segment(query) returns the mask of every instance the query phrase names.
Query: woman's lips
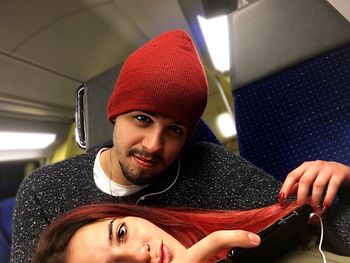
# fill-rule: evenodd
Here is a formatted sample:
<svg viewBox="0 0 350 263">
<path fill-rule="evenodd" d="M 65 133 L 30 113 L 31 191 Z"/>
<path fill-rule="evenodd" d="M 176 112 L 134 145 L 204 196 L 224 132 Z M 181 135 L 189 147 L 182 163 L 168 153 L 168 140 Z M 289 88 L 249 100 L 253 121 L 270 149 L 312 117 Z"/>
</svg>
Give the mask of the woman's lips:
<svg viewBox="0 0 350 263">
<path fill-rule="evenodd" d="M 162 263 L 170 263 L 171 257 L 169 249 L 163 242 L 161 247 L 162 251 Z"/>
<path fill-rule="evenodd" d="M 159 259 L 158 263 L 170 263 L 171 259 L 171 256 L 169 248 L 162 242 L 161 241 L 161 245 L 160 245 L 158 253 Z"/>
</svg>

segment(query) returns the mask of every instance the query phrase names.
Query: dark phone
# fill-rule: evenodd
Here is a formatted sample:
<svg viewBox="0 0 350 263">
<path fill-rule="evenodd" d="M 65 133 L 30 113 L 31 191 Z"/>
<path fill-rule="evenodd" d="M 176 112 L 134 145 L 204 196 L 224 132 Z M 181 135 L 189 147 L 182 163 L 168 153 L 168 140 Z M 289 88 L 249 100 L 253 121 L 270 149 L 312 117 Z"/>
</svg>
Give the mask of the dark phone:
<svg viewBox="0 0 350 263">
<path fill-rule="evenodd" d="M 261 242 L 260 246 L 253 248 L 232 248 L 227 254 L 226 259 L 228 263 L 267 262 L 272 262 L 298 245 L 302 239 L 305 233 L 307 223 L 309 219 L 312 209 L 310 205 L 303 205 L 284 217 L 280 219 L 259 233 L 258 233 L 261 238 Z"/>
</svg>

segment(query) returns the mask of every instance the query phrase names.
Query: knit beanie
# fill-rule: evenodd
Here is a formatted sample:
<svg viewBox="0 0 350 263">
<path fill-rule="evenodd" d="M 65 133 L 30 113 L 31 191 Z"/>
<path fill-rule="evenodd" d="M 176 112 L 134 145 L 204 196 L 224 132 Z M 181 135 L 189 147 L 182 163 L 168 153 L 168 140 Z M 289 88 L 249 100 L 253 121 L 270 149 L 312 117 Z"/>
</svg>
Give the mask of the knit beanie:
<svg viewBox="0 0 350 263">
<path fill-rule="evenodd" d="M 162 34 L 152 40 L 139 48 L 130 55 L 123 64 L 114 89 L 108 103 L 107 112 L 109 121 L 113 122 L 118 115 L 137 110 L 157 113 L 167 118 L 171 118 L 183 125 L 188 129 L 188 136 L 192 135 L 200 118 L 203 113 L 206 106 L 208 89 L 207 80 L 199 57 L 193 42 L 188 34 L 182 30 L 173 30 Z"/>
</svg>

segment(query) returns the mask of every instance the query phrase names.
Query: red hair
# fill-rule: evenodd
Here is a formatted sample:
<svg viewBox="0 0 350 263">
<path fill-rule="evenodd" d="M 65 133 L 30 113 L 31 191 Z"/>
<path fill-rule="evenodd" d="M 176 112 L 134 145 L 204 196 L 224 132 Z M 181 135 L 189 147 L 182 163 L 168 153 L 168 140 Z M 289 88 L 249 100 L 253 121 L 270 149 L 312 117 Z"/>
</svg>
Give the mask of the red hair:
<svg viewBox="0 0 350 263">
<path fill-rule="evenodd" d="M 133 216 L 142 218 L 151 222 L 167 232 L 182 243 L 185 247 L 189 247 L 210 233 L 218 230 L 229 229 L 241 229 L 257 233 L 282 217 L 286 215 L 301 205 L 301 203 L 296 201 L 289 203 L 277 204 L 262 208 L 244 211 L 207 210 L 205 209 L 180 208 L 158 208 L 146 206 L 139 206 L 127 204 L 93 204 L 80 207 L 70 211 L 62 215 L 51 224 L 48 227 L 42 234 L 37 245 L 32 262 L 49 263 L 64 262 L 65 252 L 71 238 L 77 230 L 83 226 L 101 219 L 107 218 Z"/>
</svg>

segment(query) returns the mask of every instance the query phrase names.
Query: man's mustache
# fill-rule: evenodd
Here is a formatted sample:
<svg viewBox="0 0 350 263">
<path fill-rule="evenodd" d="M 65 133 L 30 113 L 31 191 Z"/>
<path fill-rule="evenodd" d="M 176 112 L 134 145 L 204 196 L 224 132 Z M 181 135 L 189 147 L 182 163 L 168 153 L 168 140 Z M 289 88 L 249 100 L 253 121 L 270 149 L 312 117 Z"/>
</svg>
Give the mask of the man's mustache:
<svg viewBox="0 0 350 263">
<path fill-rule="evenodd" d="M 137 155 L 137 156 L 142 158 L 147 159 L 153 162 L 159 162 L 164 163 L 164 161 L 160 153 L 156 153 L 152 154 L 145 150 L 141 150 L 136 148 L 130 148 L 128 152 L 128 156 Z"/>
</svg>

